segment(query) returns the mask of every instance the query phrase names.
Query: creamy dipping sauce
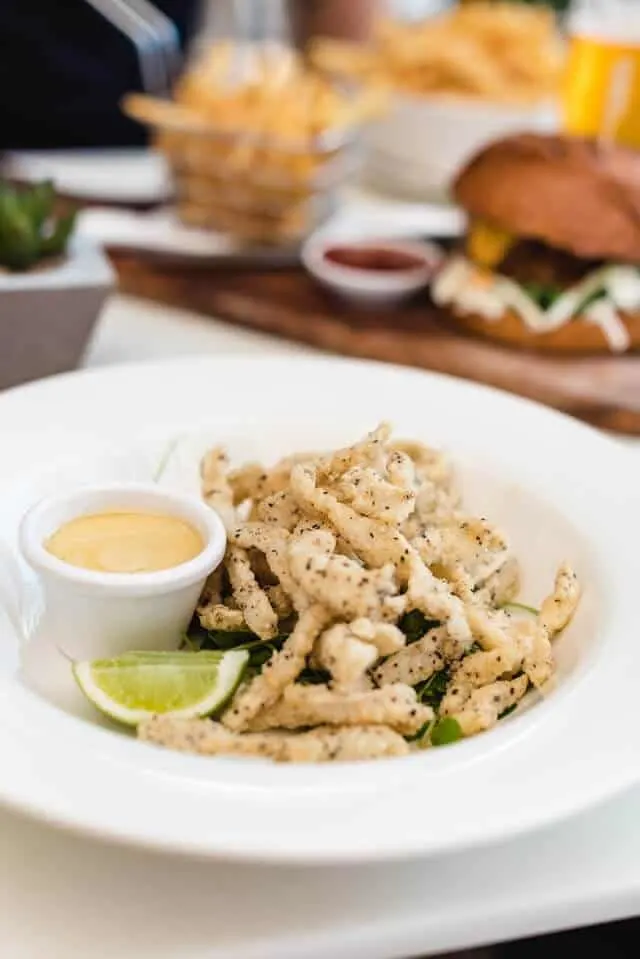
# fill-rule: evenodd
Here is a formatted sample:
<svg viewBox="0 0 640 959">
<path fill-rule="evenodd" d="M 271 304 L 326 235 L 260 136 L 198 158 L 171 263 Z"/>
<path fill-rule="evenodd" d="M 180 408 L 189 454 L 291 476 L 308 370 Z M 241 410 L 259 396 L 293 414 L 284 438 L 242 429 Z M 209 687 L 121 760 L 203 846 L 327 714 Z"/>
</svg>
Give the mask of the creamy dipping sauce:
<svg viewBox="0 0 640 959">
<path fill-rule="evenodd" d="M 148 573 L 172 568 L 194 559 L 206 546 L 200 532 L 187 522 L 175 516 L 140 512 L 107 512 L 82 516 L 63 524 L 44 544 L 46 550 L 55 557 L 73 566 L 88 570 L 110 573 Z"/>
<path fill-rule="evenodd" d="M 623 319 L 625 312 L 635 313 L 640 307 L 640 275 L 636 267 L 625 265 L 610 265 L 599 268 L 573 287 L 568 289 L 548 308 L 541 308 L 519 284 L 505 276 L 480 269 L 465 257 L 457 256 L 450 259 L 435 279 L 431 291 L 434 302 L 440 306 L 450 306 L 464 314 L 479 314 L 489 322 L 498 321 L 510 310 L 514 311 L 529 329 L 538 333 L 554 331 L 570 322 L 579 314 L 585 319 L 599 326 L 611 349 L 616 352 L 623 352 L 630 348 L 630 336 Z M 582 303 L 597 292 L 603 297 L 583 308 Z"/>
</svg>

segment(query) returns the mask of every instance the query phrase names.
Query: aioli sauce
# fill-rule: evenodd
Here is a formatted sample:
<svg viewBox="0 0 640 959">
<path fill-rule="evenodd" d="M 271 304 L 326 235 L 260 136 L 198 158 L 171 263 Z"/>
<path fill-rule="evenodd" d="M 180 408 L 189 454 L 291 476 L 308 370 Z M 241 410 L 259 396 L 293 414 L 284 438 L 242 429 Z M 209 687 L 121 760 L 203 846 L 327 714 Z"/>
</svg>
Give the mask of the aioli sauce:
<svg viewBox="0 0 640 959">
<path fill-rule="evenodd" d="M 44 544 L 46 550 L 55 557 L 71 565 L 82 569 L 110 573 L 146 573 L 169 569 L 194 559 L 206 546 L 200 533 L 186 521 L 174 516 L 139 512 L 107 512 L 81 516 L 62 525 Z"/>
</svg>

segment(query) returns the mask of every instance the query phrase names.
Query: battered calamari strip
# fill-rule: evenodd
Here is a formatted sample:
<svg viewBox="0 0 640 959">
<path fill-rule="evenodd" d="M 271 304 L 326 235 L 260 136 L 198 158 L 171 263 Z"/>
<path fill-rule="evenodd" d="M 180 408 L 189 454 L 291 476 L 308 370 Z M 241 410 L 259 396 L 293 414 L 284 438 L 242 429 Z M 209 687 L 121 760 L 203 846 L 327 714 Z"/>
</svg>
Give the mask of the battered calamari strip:
<svg viewBox="0 0 640 959">
<path fill-rule="evenodd" d="M 335 551 L 337 540 L 335 534 L 325 525 L 310 518 L 305 518 L 298 523 L 293 531 L 289 543 L 290 549 L 293 547 L 304 548 L 326 556 L 330 555 Z"/>
<path fill-rule="evenodd" d="M 278 616 L 272 607 L 264 590 L 260 587 L 254 574 L 246 551 L 235 545 L 228 545 L 225 563 L 234 599 L 251 631 L 262 639 L 267 640 L 276 636 L 278 632 Z"/>
<path fill-rule="evenodd" d="M 286 490 L 288 486 L 292 467 L 298 462 L 313 460 L 320 454 L 311 452 L 297 454 L 286 457 L 277 462 L 273 467 L 266 469 L 259 463 L 248 463 L 238 469 L 230 471 L 228 480 L 233 492 L 234 501 L 236 505 L 249 499 L 254 500 L 259 500 Z"/>
<path fill-rule="evenodd" d="M 485 651 L 472 654 L 465 658 L 453 672 L 441 708 L 442 714 L 454 715 L 462 708 L 466 709 L 466 703 L 473 700 L 474 692 L 493 683 L 500 678 L 513 675 L 522 669 L 527 680 L 538 689 L 543 688 L 553 675 L 555 665 L 551 640 L 553 635 L 567 626 L 576 609 L 580 594 L 580 589 L 575 572 L 565 564 L 558 570 L 553 593 L 543 602 L 541 611 L 536 620 L 510 620 L 505 614 L 473 610 L 469 615 L 474 627 L 479 628 L 480 641 L 485 647 Z"/>
<path fill-rule="evenodd" d="M 482 606 L 498 607 L 513 601 L 519 593 L 521 587 L 520 572 L 520 565 L 515 556 L 509 556 L 501 566 L 483 581 L 475 596 L 475 602 Z"/>
<path fill-rule="evenodd" d="M 443 643 L 448 633 L 442 626 L 431 630 L 422 638 L 387 658 L 373 673 L 374 680 L 380 686 L 386 686 L 393 683 L 403 683 L 414 687 L 445 667 L 449 661 L 443 651 Z"/>
<path fill-rule="evenodd" d="M 390 623 L 382 622 L 375 622 L 366 618 L 360 618 L 352 621 L 349 627 L 352 634 L 361 640 L 370 643 L 375 646 L 380 656 L 388 656 L 403 648 L 406 644 L 406 638 L 403 632 L 396 626 Z"/>
<path fill-rule="evenodd" d="M 413 543 L 424 562 L 431 567 L 438 566 L 446 578 L 453 582 L 462 579 L 472 590 L 503 566 L 507 559 L 509 547 L 502 534 L 484 520 L 466 517 L 425 530 Z"/>
<path fill-rule="evenodd" d="M 440 706 L 440 714 L 445 715 L 452 715 L 463 709 L 476 690 L 490 685 L 506 675 L 510 676 L 519 671 L 522 665 L 522 654 L 514 643 L 511 649 L 498 649 L 490 651 L 479 651 L 466 656 L 452 671 L 445 695 Z"/>
<path fill-rule="evenodd" d="M 302 512 L 291 493 L 287 490 L 283 490 L 277 493 L 272 494 L 256 502 L 254 512 L 257 520 L 292 532 L 303 517 Z"/>
<path fill-rule="evenodd" d="M 553 591 L 551 595 L 544 600 L 541 607 L 539 619 L 540 624 L 550 636 L 554 635 L 567 627 L 577 608 L 581 593 L 581 588 L 574 570 L 568 564 L 563 563 L 557 572 Z"/>
<path fill-rule="evenodd" d="M 526 643 L 523 668 L 532 683 L 539 689 L 543 688 L 552 677 L 555 667 L 552 643 L 553 637 L 566 628 L 575 613 L 580 598 L 581 590 L 576 574 L 568 564 L 562 564 L 557 573 L 552 593 L 543 601 L 540 612 L 534 624 L 530 622 L 520 624 L 520 640 L 522 644 Z"/>
<path fill-rule="evenodd" d="M 219 446 L 209 451 L 204 457 L 200 465 L 201 485 L 202 495 L 205 502 L 216 511 L 222 520 L 227 531 L 236 525 L 236 517 L 233 496 L 233 492 L 228 479 L 228 472 L 229 464 L 226 452 Z"/>
<path fill-rule="evenodd" d="M 367 570 L 358 562 L 337 554 L 325 555 L 304 542 L 292 542 L 289 547 L 289 558 L 291 573 L 307 595 L 328 608 L 338 617 L 346 619 L 361 618 L 382 618 L 384 600 L 396 592 L 393 567 L 389 565 L 377 570 Z"/>
<path fill-rule="evenodd" d="M 472 635 L 465 605 L 452 591 L 446 582 L 437 578 L 422 561 L 416 551 L 411 548 L 409 555 L 409 578 L 407 594 L 409 608 L 421 611 L 429 618 L 440 621 L 446 628 L 451 637 L 463 650 L 472 644 Z"/>
<path fill-rule="evenodd" d="M 367 675 L 369 669 L 380 657 L 375 646 L 356 637 L 349 626 L 345 624 L 337 624 L 324 632 L 316 641 L 313 652 L 313 664 L 328 671 L 332 677 L 331 688 L 336 689 L 362 688 L 371 687 L 371 682 Z"/>
<path fill-rule="evenodd" d="M 499 649 L 510 650 L 513 646 L 513 641 L 508 635 L 507 630 L 510 623 L 509 617 L 499 610 L 483 608 L 475 604 L 470 604 L 465 607 L 468 622 L 472 630 L 474 639 L 486 651 Z"/>
<path fill-rule="evenodd" d="M 368 467 L 355 467 L 345 472 L 336 485 L 335 489 L 343 501 L 350 504 L 359 514 L 381 521 L 388 525 L 398 525 L 405 521 L 413 511 L 415 499 L 414 492 L 386 480 L 378 473 Z"/>
<path fill-rule="evenodd" d="M 333 727 L 320 727 L 305 733 L 285 733 L 277 732 L 237 734 L 210 720 L 173 719 L 168 716 L 155 716 L 138 727 L 138 737 L 144 741 L 176 750 L 206 756 L 241 756 L 267 759 L 278 762 L 310 762 L 355 761 L 406 756 L 410 750 L 404 738 L 385 726 Z"/>
<path fill-rule="evenodd" d="M 461 728 L 463 735 L 470 736 L 488 730 L 496 724 L 501 714 L 516 705 L 524 696 L 528 687 L 528 679 L 525 675 L 515 679 L 499 681 L 474 691 L 462 710 L 452 714 Z"/>
<path fill-rule="evenodd" d="M 407 575 L 402 571 L 408 564 L 409 544 L 401 533 L 384 523 L 361 515 L 349 506 L 342 503 L 329 491 L 316 486 L 317 476 L 316 468 L 310 464 L 299 464 L 291 471 L 291 489 L 301 507 L 318 513 L 331 525 L 364 563 L 373 568 L 379 568 L 391 562 L 396 568 L 396 573 L 400 581 L 406 581 Z"/>
<path fill-rule="evenodd" d="M 414 512 L 402 526 L 401 529 L 406 538 L 410 540 L 421 534 L 427 529 L 449 522 L 453 516 L 456 516 L 460 503 L 460 498 L 457 493 L 442 489 L 428 481 L 421 484 L 416 495 Z"/>
<path fill-rule="evenodd" d="M 414 690 L 403 684 L 390 685 L 380 689 L 347 692 L 330 690 L 327 686 L 294 684 L 285 689 L 281 699 L 269 709 L 262 712 L 251 722 L 250 729 L 255 732 L 270 729 L 295 729 L 318 725 L 361 725 L 379 724 L 387 726 L 404 735 L 412 735 L 434 718 L 433 709 L 419 703 Z"/>
<path fill-rule="evenodd" d="M 389 453 L 386 466 L 386 472 L 389 482 L 402 489 L 409 491 L 413 494 L 413 505 L 415 505 L 415 493 L 418 487 L 417 476 L 415 466 L 410 456 L 406 453 L 397 449 L 392 449 Z"/>
<path fill-rule="evenodd" d="M 352 446 L 344 448 L 322 457 L 309 457 L 307 461 L 315 463 L 319 472 L 331 482 L 335 480 L 352 467 L 359 466 L 371 466 L 381 472 L 385 469 L 386 456 L 385 445 L 391 436 L 391 427 L 389 423 L 383 422 L 373 431 Z"/>
<path fill-rule="evenodd" d="M 198 607 L 197 611 L 200 624 L 205 630 L 218 631 L 240 631 L 244 629 L 248 629 L 243 613 L 239 610 L 230 608 L 223 604 L 212 604 Z"/>
<path fill-rule="evenodd" d="M 223 590 L 224 568 L 222 563 L 208 578 L 197 609 L 197 613 L 201 626 L 208 630 L 235 631 L 248 629 L 242 612 L 236 608 L 230 608 L 223 600 Z"/>
<path fill-rule="evenodd" d="M 271 571 L 278 581 L 280 585 L 290 598 L 295 609 L 300 613 L 310 605 L 311 601 L 300 587 L 292 575 L 289 563 L 288 548 L 291 535 L 288 531 L 270 526 L 263 523 L 247 523 L 230 532 L 228 540 L 246 549 L 256 549 L 262 552 Z"/>
<path fill-rule="evenodd" d="M 413 463 L 417 478 L 422 483 L 426 482 L 447 490 L 451 489 L 454 481 L 453 467 L 448 457 L 441 451 L 427 446 L 417 441 L 399 439 L 393 441 L 390 445 L 390 449 L 399 451 L 407 455 Z"/>
<path fill-rule="evenodd" d="M 538 622 L 527 620 L 520 620 L 509 629 L 509 633 L 517 643 L 522 652 L 522 670 L 534 686 L 539 689 L 543 688 L 552 677 L 555 667 L 555 660 L 550 636 Z"/>
<path fill-rule="evenodd" d="M 284 619 L 290 616 L 293 612 L 293 605 L 291 599 L 280 583 L 275 585 L 266 587 L 265 591 L 269 599 L 271 605 L 277 614 L 279 619 Z"/>
<path fill-rule="evenodd" d="M 275 652 L 259 674 L 246 685 L 240 688 L 222 717 L 222 721 L 230 730 L 237 731 L 244 729 L 259 712 L 274 704 L 288 685 L 294 682 L 302 670 L 318 636 L 330 621 L 331 614 L 320 605 L 314 605 L 302 612 L 294 629 L 279 651 Z"/>
<path fill-rule="evenodd" d="M 200 604 L 204 607 L 210 605 L 222 604 L 223 600 L 223 584 L 224 568 L 221 563 L 208 577 L 200 599 Z"/>
</svg>

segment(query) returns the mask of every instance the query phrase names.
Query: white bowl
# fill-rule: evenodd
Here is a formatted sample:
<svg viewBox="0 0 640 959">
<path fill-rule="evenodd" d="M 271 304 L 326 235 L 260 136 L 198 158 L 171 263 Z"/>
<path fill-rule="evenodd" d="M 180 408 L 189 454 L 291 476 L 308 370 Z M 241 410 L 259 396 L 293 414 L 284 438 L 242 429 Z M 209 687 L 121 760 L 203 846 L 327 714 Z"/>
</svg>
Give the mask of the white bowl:
<svg viewBox="0 0 640 959">
<path fill-rule="evenodd" d="M 397 94 L 389 112 L 365 131 L 364 136 L 367 153 L 364 169 L 365 179 L 380 188 L 415 198 L 429 199 L 446 197 L 452 179 L 474 154 L 489 143 L 504 136 L 528 131 L 551 132 L 559 127 L 559 112 L 554 101 L 528 105 L 503 104 L 478 99 L 443 96 L 425 96 Z"/>
<path fill-rule="evenodd" d="M 190 621 L 207 577 L 223 559 L 226 543 L 226 533 L 218 514 L 198 500 L 142 484 L 116 484 L 107 486 L 85 488 L 43 500 L 27 513 L 20 526 L 20 548 L 27 562 L 38 573 L 44 596 L 44 613 L 38 628 L 38 636 L 75 659 L 105 658 L 133 650 L 176 649 Z M 45 540 L 65 523 L 79 516 L 116 509 L 126 509 L 170 515 L 186 520 L 200 532 L 205 544 L 201 553 L 192 560 L 169 569 L 146 573 L 107 573 L 78 568 L 55 557 L 43 547 Z"/>
<path fill-rule="evenodd" d="M 362 305 L 383 307 L 399 302 L 427 286 L 444 256 L 443 251 L 434 244 L 417 240 L 367 239 L 332 238 L 327 235 L 314 235 L 304 245 L 302 251 L 302 261 L 306 269 L 322 284 L 342 297 Z M 383 249 L 411 255 L 422 260 L 422 265 L 405 269 L 391 271 L 366 269 L 343 265 L 331 261 L 326 258 L 327 251 L 338 247 L 345 247 L 361 249 Z"/>
<path fill-rule="evenodd" d="M 118 483 L 157 461 L 173 437 L 185 437 L 170 473 L 172 488 L 196 489 L 200 455 L 214 443 L 227 445 L 232 462 L 273 461 L 295 450 L 342 447 L 384 417 L 394 422 L 399 435 L 414 437 L 453 454 L 467 507 L 475 515 L 486 515 L 508 532 L 523 566 L 523 600 L 535 602 L 548 591 L 555 567 L 564 560 L 574 565 L 585 591 L 576 619 L 555 645 L 559 682 L 542 701 L 505 719 L 494 731 L 448 748 L 429 750 L 401 760 L 288 767 L 258 760 L 189 756 L 155 748 L 97 726 L 94 711 L 68 712 L 22 679 L 13 631 L 0 620 L 0 801 L 46 820 L 101 837 L 203 857 L 303 865 L 442 856 L 487 843 L 504 844 L 520 834 L 572 816 L 639 781 L 638 749 L 640 649 L 636 640 L 635 590 L 639 512 L 637 465 L 613 441 L 567 417 L 480 386 L 411 369 L 331 358 L 222 357 L 115 366 L 0 396 L 3 455 L 0 471 L 13 484 L 0 495 L 0 534 L 11 548 L 27 504 L 78 483 Z M 67 685 L 74 682 L 65 663 Z M 437 875 L 443 858 L 432 864 Z"/>
</svg>

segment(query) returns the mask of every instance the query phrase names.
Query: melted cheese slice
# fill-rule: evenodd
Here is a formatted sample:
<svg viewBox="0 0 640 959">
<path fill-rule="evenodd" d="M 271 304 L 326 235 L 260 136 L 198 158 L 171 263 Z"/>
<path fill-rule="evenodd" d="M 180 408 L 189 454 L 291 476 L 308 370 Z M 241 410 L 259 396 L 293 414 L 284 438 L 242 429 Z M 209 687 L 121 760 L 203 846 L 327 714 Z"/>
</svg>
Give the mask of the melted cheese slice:
<svg viewBox="0 0 640 959">
<path fill-rule="evenodd" d="M 432 284 L 432 298 L 437 305 L 452 307 L 461 312 L 479 314 L 489 322 L 498 322 L 508 310 L 515 312 L 528 328 L 538 333 L 549 332 L 560 328 L 572 320 L 585 300 L 604 288 L 606 295 L 587 307 L 582 316 L 600 327 L 611 349 L 619 353 L 629 348 L 630 338 L 620 312 L 640 310 L 640 272 L 632 266 L 608 266 L 596 271 L 560 296 L 548 309 L 541 308 L 519 284 L 509 278 L 480 269 L 463 256 L 452 257 L 439 273 Z"/>
<path fill-rule="evenodd" d="M 471 225 L 468 233 L 467 242 L 468 251 L 471 259 L 482 267 L 487 268 L 493 268 L 499 265 L 505 258 L 515 242 L 515 237 L 507 232 L 482 221 L 474 221 Z"/>
</svg>

